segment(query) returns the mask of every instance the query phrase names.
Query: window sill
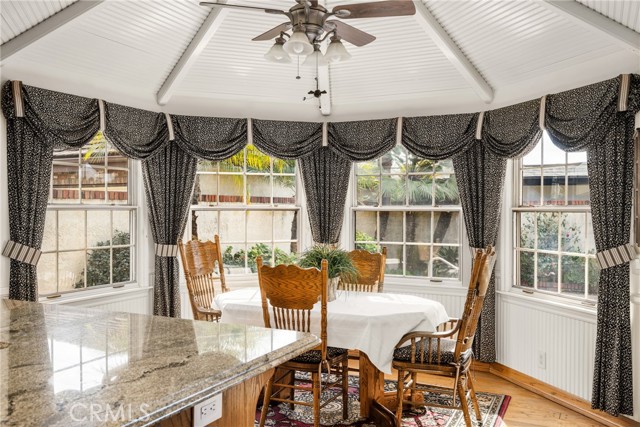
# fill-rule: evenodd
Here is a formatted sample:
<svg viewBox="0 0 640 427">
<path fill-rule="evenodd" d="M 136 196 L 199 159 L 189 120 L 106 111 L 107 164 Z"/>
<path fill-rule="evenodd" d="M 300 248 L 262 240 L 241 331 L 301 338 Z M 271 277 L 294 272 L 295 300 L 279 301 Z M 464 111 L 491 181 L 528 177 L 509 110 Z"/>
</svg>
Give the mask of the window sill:
<svg viewBox="0 0 640 427">
<path fill-rule="evenodd" d="M 437 282 L 422 278 L 403 278 L 386 276 L 385 279 L 384 288 L 385 292 L 412 293 L 420 293 L 450 295 L 465 295 L 467 290 L 460 281 L 447 281 Z"/>
<path fill-rule="evenodd" d="M 538 293 L 529 294 L 524 292 L 518 288 L 513 288 L 508 291 L 496 291 L 496 294 L 506 301 L 512 303 L 528 307 L 534 306 L 536 309 L 573 318 L 578 318 L 584 321 L 595 323 L 597 314 L 597 307 L 584 305 L 580 302 Z"/>
<path fill-rule="evenodd" d="M 113 287 L 90 290 L 79 291 L 62 294 L 58 297 L 53 298 L 49 298 L 45 296 L 39 297 L 38 302 L 45 304 L 61 304 L 84 301 L 108 297 L 119 296 L 125 294 L 140 292 L 147 292 L 153 289 L 149 286 L 142 286 L 136 283 L 131 283 L 122 287 L 114 288 Z"/>
</svg>

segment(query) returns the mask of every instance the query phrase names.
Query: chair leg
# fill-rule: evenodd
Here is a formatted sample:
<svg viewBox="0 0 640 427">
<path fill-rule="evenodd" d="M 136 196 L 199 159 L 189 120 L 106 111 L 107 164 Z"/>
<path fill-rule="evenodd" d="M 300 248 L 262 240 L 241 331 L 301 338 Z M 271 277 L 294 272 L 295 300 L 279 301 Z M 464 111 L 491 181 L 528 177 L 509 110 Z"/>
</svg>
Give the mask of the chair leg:
<svg viewBox="0 0 640 427">
<path fill-rule="evenodd" d="M 314 427 L 320 427 L 320 372 L 313 372 L 312 375 L 313 400 Z"/>
<path fill-rule="evenodd" d="M 416 385 L 418 380 L 418 376 L 417 372 L 413 372 L 411 376 L 411 382 L 412 380 L 411 387 L 412 385 L 410 397 L 411 402 L 415 402 L 416 400 Z"/>
<path fill-rule="evenodd" d="M 472 427 L 472 424 L 469 412 L 468 404 L 464 387 L 461 380 L 458 380 L 457 385 L 458 392 L 462 411 L 463 411 L 466 427 Z"/>
<path fill-rule="evenodd" d="M 265 387 L 262 410 L 261 409 L 261 414 L 259 427 L 264 427 L 269 406 L 273 385 L 274 379 L 273 375 L 268 381 Z"/>
<path fill-rule="evenodd" d="M 343 420 L 347 419 L 349 415 L 348 386 L 348 365 L 349 361 L 348 357 L 343 360 L 342 366 L 342 396 L 343 416 Z"/>
<path fill-rule="evenodd" d="M 396 413 L 397 425 L 401 425 L 402 423 L 403 398 L 404 394 L 404 371 L 400 369 L 398 370 L 397 389 L 397 406 Z"/>
<path fill-rule="evenodd" d="M 473 383 L 471 376 L 468 373 L 467 376 L 471 397 L 472 402 L 474 409 L 477 421 L 482 421 L 482 417 L 480 411 L 478 402 Z"/>
</svg>

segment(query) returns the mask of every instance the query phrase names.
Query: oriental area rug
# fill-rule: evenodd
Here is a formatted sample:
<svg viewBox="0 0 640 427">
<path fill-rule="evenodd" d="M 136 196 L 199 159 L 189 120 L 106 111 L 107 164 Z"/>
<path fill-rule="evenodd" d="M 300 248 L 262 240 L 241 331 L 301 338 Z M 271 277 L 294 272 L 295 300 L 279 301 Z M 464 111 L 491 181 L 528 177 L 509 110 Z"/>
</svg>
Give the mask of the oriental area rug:
<svg viewBox="0 0 640 427">
<path fill-rule="evenodd" d="M 464 427 L 465 423 L 462 411 L 444 408 L 424 406 L 405 411 L 403 415 L 402 427 L 425 427 L 429 426 L 448 427 Z M 376 427 L 375 425 L 362 420 L 359 415 L 360 407 L 358 399 L 358 377 L 349 376 L 349 416 L 347 420 L 342 420 L 342 399 L 339 397 L 321 410 L 321 425 L 340 427 L 344 426 L 363 427 Z M 306 427 L 313 426 L 313 412 L 311 407 L 296 405 L 292 411 L 288 404 L 272 405 L 268 409 L 266 426 L 273 427 Z M 511 397 L 505 395 L 481 392 L 477 392 L 478 401 L 482 415 L 482 427 L 499 427 L 503 425 L 502 418 L 506 412 Z M 445 404 L 451 400 L 450 396 L 431 393 L 425 393 L 425 401 L 436 401 Z M 312 402 L 312 392 L 296 391 L 296 399 Z M 396 381 L 385 380 L 385 391 L 391 391 L 396 390 Z M 476 423 L 473 411 L 470 405 L 471 417 L 474 427 L 480 425 Z M 256 416 L 255 426 L 259 426 L 260 410 L 259 406 Z M 335 393 L 331 390 L 322 393 Z"/>
</svg>

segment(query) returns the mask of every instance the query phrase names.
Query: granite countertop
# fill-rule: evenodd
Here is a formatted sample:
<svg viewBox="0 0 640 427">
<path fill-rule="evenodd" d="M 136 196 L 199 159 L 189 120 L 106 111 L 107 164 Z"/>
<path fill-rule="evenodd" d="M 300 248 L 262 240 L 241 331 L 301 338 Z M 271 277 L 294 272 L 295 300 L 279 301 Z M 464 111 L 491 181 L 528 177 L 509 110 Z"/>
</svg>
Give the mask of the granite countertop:
<svg viewBox="0 0 640 427">
<path fill-rule="evenodd" d="M 310 334 L 235 324 L 215 323 L 134 314 L 2 300 L 0 304 L 0 424 L 8 426 L 107 426 L 116 425 L 139 426 L 149 425 L 282 363 L 316 346 L 320 340 Z"/>
</svg>

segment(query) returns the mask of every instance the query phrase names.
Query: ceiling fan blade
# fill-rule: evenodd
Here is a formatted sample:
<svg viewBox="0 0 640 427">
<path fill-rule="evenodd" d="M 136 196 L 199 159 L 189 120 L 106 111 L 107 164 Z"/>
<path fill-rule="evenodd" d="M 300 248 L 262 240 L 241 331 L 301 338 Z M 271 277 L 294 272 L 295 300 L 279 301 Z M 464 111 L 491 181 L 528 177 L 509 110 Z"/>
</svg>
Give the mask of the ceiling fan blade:
<svg viewBox="0 0 640 427">
<path fill-rule="evenodd" d="M 366 45 L 374 41 L 376 37 L 372 35 L 340 21 L 334 20 L 330 20 L 325 23 L 325 27 L 332 26 L 333 28 L 324 28 L 329 31 L 335 28 L 336 33 L 344 40 L 358 47 Z"/>
<path fill-rule="evenodd" d="M 275 9 L 262 8 L 258 7 L 229 4 L 224 3 L 210 2 L 204 1 L 199 3 L 200 6 L 214 6 L 219 7 L 238 8 L 247 9 L 260 10 L 270 14 L 278 14 L 287 15 L 287 12 L 281 10 Z"/>
<path fill-rule="evenodd" d="M 332 11 L 334 14 L 340 11 L 349 11 L 349 16 L 341 16 L 339 13 L 339 17 L 343 19 L 368 18 L 414 15 L 416 11 L 413 1 L 401 0 L 389 0 L 385 1 L 381 1 L 365 3 L 341 5 L 334 7 Z"/>
<path fill-rule="evenodd" d="M 279 36 L 281 32 L 289 30 L 292 26 L 290 22 L 286 22 L 279 25 L 252 39 L 254 41 L 259 41 L 270 40 Z"/>
</svg>

